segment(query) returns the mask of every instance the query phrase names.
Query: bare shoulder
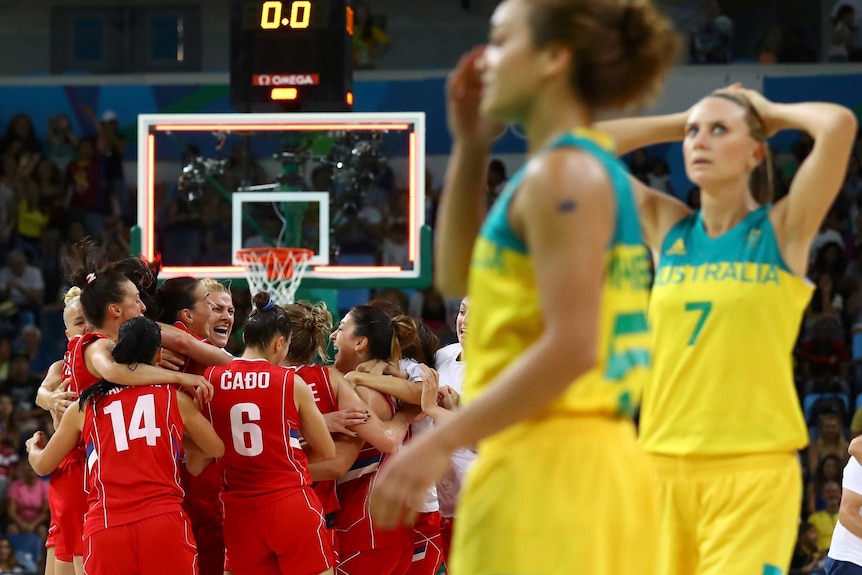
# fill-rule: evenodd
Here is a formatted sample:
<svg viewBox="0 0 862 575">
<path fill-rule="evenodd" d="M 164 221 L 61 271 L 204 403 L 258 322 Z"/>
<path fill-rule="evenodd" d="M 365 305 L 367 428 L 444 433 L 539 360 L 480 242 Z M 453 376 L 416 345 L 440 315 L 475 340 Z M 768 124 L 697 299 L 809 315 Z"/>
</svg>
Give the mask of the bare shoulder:
<svg viewBox="0 0 862 575">
<path fill-rule="evenodd" d="M 525 189 L 531 194 L 541 194 L 544 198 L 549 195 L 558 196 L 601 194 L 611 191 L 611 178 L 605 165 L 594 155 L 582 149 L 574 147 L 567 147 L 553 150 L 535 157 L 528 166 L 525 176 Z"/>
</svg>

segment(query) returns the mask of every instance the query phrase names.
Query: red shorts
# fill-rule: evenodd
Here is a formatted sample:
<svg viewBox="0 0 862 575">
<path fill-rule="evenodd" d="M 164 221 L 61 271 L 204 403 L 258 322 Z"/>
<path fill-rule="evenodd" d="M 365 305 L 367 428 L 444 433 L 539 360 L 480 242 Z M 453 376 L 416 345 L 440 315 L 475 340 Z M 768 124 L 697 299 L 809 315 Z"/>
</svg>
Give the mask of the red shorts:
<svg viewBox="0 0 862 575">
<path fill-rule="evenodd" d="M 342 562 L 358 553 L 373 549 L 397 549 L 397 556 L 401 556 L 401 550 L 405 550 L 412 556 L 414 537 L 412 528 L 401 527 L 391 530 L 383 530 L 376 528 L 369 512 L 368 502 L 371 485 L 377 474 L 369 474 L 338 485 L 338 493 L 342 508 L 338 514 L 336 527 L 339 544 L 339 557 Z"/>
<path fill-rule="evenodd" d="M 411 565 L 406 575 L 436 575 L 443 561 L 442 544 L 442 538 L 440 529 L 441 519 L 439 512 L 419 513 L 414 525 L 414 533 L 415 537 Z"/>
<path fill-rule="evenodd" d="M 195 545 L 189 522 L 184 512 L 171 512 L 124 525 L 98 531 L 87 537 L 84 570 L 89 575 L 115 575 L 123 573 L 135 573 L 139 575 L 197 575 L 197 561 Z"/>
<path fill-rule="evenodd" d="M 48 499 L 52 522 L 52 529 L 48 532 L 55 548 L 55 555 L 58 560 L 71 563 L 74 556 L 84 555 L 83 528 L 84 516 L 88 508 L 87 496 L 84 490 L 84 462 L 82 458 L 70 456 L 51 474 Z"/>
<path fill-rule="evenodd" d="M 405 575 L 410 568 L 412 559 L 411 549 L 403 547 L 391 547 L 393 548 L 371 549 L 353 552 L 349 555 L 342 554 L 336 571 L 336 575 Z"/>
<path fill-rule="evenodd" d="M 320 573 L 334 566 L 334 558 L 330 537 L 327 531 L 320 501 L 310 487 L 303 487 L 276 501 L 249 509 L 241 503 L 225 504 L 224 537 L 231 564 L 236 572 L 258 575 L 304 575 Z"/>
<path fill-rule="evenodd" d="M 200 575 L 222 575 L 224 570 L 224 539 L 222 529 L 222 508 L 220 496 L 223 486 L 223 476 L 221 466 L 214 462 L 208 465 L 200 475 L 194 476 L 186 472 L 183 467 L 182 482 L 185 495 L 183 506 L 191 522 L 197 546 L 199 561 Z"/>
</svg>

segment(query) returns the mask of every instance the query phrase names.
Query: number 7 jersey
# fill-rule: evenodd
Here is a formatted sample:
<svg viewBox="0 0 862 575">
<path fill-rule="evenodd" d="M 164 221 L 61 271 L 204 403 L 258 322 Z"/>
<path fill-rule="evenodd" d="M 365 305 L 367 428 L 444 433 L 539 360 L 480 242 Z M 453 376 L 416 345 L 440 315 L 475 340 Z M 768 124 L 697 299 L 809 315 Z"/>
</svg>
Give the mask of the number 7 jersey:
<svg viewBox="0 0 862 575">
<path fill-rule="evenodd" d="M 794 275 L 783 261 L 768 213 L 767 205 L 750 213 L 744 220 L 717 238 L 707 236 L 699 211 L 676 223 L 664 240 L 651 296 L 649 316 L 653 337 L 653 371 L 644 392 L 640 425 L 641 441 L 648 452 L 666 455 L 737 455 L 798 450 L 807 444 L 807 432 L 794 385 L 791 354 L 812 289 L 807 281 Z"/>
</svg>

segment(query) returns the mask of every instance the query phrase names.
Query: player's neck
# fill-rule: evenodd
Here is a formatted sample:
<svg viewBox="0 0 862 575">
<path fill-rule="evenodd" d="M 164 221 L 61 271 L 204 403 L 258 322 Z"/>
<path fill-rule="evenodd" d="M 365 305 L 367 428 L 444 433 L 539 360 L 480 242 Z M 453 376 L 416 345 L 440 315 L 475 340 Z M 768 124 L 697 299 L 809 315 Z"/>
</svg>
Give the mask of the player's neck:
<svg viewBox="0 0 862 575">
<path fill-rule="evenodd" d="M 101 335 L 105 337 L 114 342 L 118 342 L 118 336 L 119 326 L 117 325 L 106 324 L 105 326 L 93 330 L 94 333 Z"/>
<path fill-rule="evenodd" d="M 558 137 L 577 128 L 585 128 L 591 126 L 591 119 L 589 109 L 570 99 L 555 98 L 551 101 L 546 100 L 534 106 L 528 115 L 523 126 L 527 137 L 528 147 L 528 155 L 532 155 L 548 146 Z"/>
<path fill-rule="evenodd" d="M 717 237 L 731 229 L 741 221 L 758 206 L 748 191 L 747 184 L 740 187 L 730 187 L 716 191 L 701 190 L 701 217 L 707 234 L 711 237 Z"/>
<path fill-rule="evenodd" d="M 264 359 L 270 362 L 270 359 L 267 354 L 263 350 L 256 348 L 250 347 L 246 347 L 246 348 L 242 355 L 242 359 Z"/>
</svg>

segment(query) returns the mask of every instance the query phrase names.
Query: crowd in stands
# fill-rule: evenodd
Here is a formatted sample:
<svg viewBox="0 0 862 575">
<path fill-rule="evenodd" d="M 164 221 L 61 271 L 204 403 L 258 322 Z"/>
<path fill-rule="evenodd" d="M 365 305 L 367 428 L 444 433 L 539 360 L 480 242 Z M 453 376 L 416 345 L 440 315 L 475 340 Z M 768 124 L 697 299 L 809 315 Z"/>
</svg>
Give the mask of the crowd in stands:
<svg viewBox="0 0 862 575">
<path fill-rule="evenodd" d="M 812 27 L 805 31 L 799 24 L 773 23 L 767 27 L 759 27 L 759 36 L 751 38 L 737 38 L 734 19 L 726 11 L 719 0 L 705 0 L 691 5 L 697 7 L 688 30 L 688 64 L 724 64 L 746 62 L 765 64 L 784 63 L 811 63 L 825 61 L 838 63 L 862 61 L 862 34 L 860 28 L 859 4 L 854 0 L 837 0 L 828 21 L 829 33 L 819 53 L 816 47 L 819 42 Z M 750 54 L 745 52 L 753 39 L 754 52 Z"/>
</svg>

